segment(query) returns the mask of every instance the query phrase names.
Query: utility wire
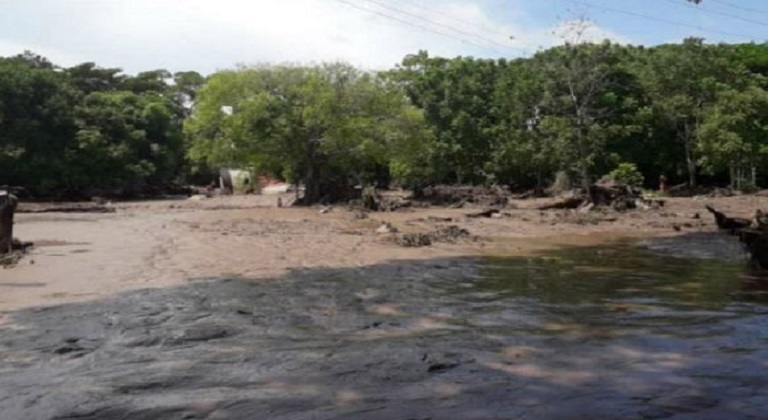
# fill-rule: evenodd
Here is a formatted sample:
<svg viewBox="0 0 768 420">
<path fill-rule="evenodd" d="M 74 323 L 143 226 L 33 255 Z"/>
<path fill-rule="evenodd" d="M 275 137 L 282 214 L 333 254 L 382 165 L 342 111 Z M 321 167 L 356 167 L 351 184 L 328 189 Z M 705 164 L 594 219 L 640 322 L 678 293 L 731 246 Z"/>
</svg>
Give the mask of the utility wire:
<svg viewBox="0 0 768 420">
<path fill-rule="evenodd" d="M 764 26 L 768 26 L 768 23 L 755 20 L 729 13 L 705 8 L 700 5 L 696 5 L 686 2 L 680 2 L 673 0 L 664 0 L 670 3 L 683 7 L 687 7 L 695 9 L 703 13 L 706 13 L 714 15 L 722 16 L 758 25 Z"/>
<path fill-rule="evenodd" d="M 682 27 L 694 29 L 704 32 L 708 32 L 723 35 L 737 37 L 752 40 L 756 39 L 756 37 L 748 35 L 722 31 L 716 29 L 703 27 L 678 21 L 647 15 L 626 10 L 613 8 L 595 4 L 580 0 L 563 0 L 571 3 L 612 13 L 621 14 L 645 19 Z"/>
<path fill-rule="evenodd" d="M 378 6 L 384 9 L 403 15 L 426 22 L 426 23 L 452 31 L 462 35 L 476 38 L 485 42 L 506 48 L 513 48 L 509 45 L 500 43 L 500 42 L 487 38 L 483 36 L 456 28 L 450 25 L 445 24 L 426 18 L 415 13 L 412 13 L 376 0 L 363 0 Z"/>
<path fill-rule="evenodd" d="M 764 14 L 768 15 L 768 10 L 761 10 L 745 6 L 740 5 L 729 1 L 721 0 L 707 0 L 713 2 L 722 4 L 738 10 L 747 11 L 745 12 Z"/>
<path fill-rule="evenodd" d="M 399 0 L 399 2 L 408 4 L 414 7 L 436 14 L 456 22 L 465 24 L 471 27 L 477 26 L 477 24 L 451 15 L 436 9 L 432 9 L 424 6 L 415 1 L 411 0 Z M 510 34 L 506 34 L 502 32 L 488 27 L 478 26 L 478 28 L 490 33 L 506 38 L 510 37 Z"/>
<path fill-rule="evenodd" d="M 337 1 L 359 10 L 374 14 L 399 23 L 405 25 L 441 36 L 453 39 L 462 43 L 467 44 L 499 54 L 499 51 L 494 49 L 462 38 L 421 25 L 409 21 L 383 12 L 368 8 L 363 7 L 350 1 L 344 0 L 335 0 Z"/>
</svg>

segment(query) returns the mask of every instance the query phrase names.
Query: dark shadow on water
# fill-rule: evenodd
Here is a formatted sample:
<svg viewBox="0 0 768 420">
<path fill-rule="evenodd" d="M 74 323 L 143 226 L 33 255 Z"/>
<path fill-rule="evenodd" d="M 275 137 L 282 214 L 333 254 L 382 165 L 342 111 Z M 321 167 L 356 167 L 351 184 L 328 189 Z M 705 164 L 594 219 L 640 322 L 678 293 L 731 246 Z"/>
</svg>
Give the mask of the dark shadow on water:
<svg viewBox="0 0 768 420">
<path fill-rule="evenodd" d="M 623 243 L 610 246 L 562 249 L 533 257 L 476 259 L 462 258 L 399 262 L 360 268 L 300 270 L 275 280 L 199 279 L 180 287 L 132 292 L 99 301 L 11 312 L 9 326 L 0 330 L 0 410 L 3 419 L 393 419 L 634 418 L 758 418 L 768 412 L 768 308 L 763 276 L 747 271 L 741 262 L 670 258 Z"/>
</svg>

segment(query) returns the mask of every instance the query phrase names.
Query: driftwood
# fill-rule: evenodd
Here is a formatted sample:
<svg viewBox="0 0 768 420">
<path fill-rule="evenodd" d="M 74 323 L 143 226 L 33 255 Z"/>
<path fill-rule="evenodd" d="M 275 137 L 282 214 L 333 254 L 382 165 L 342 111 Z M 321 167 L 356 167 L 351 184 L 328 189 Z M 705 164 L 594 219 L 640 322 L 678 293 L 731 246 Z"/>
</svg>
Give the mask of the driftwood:
<svg viewBox="0 0 768 420">
<path fill-rule="evenodd" d="M 657 200 L 645 199 L 639 191 L 630 186 L 618 184 L 614 185 L 598 185 L 596 184 L 589 187 L 586 191 L 580 190 L 572 194 L 573 195 L 551 204 L 545 205 L 538 208 L 540 210 L 567 209 L 589 209 L 603 207 L 608 207 L 618 211 L 622 211 L 640 208 L 648 210 L 651 209 L 656 209 L 664 206 L 664 200 Z"/>
<path fill-rule="evenodd" d="M 707 210 L 714 215 L 716 223 L 719 229 L 728 231 L 731 234 L 738 235 L 739 239 L 745 246 L 751 256 L 752 261 L 759 267 L 763 269 L 768 269 L 768 215 L 757 209 L 753 220 L 730 217 L 710 206 L 706 206 Z"/>
<path fill-rule="evenodd" d="M 705 206 L 708 211 L 714 215 L 716 223 L 719 229 L 724 230 L 728 230 L 733 232 L 737 230 L 746 228 L 752 225 L 752 220 L 741 218 L 735 218 L 726 216 L 724 213 L 718 211 L 710 206 Z"/>
</svg>

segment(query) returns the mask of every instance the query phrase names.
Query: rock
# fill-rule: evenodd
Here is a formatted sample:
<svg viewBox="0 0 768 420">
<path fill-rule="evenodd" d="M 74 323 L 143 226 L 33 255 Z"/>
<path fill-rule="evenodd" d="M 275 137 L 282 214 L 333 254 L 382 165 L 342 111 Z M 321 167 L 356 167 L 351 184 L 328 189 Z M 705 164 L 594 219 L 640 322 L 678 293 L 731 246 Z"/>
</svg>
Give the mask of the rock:
<svg viewBox="0 0 768 420">
<path fill-rule="evenodd" d="M 375 232 L 378 234 L 386 234 L 397 233 L 398 229 L 393 226 L 389 223 L 384 223 L 378 227 Z"/>
<path fill-rule="evenodd" d="M 427 372 L 432 373 L 441 373 L 455 368 L 459 366 L 459 363 L 433 363 L 428 367 Z"/>
<path fill-rule="evenodd" d="M 428 246 L 432 245 L 432 240 L 429 235 L 421 233 L 412 233 L 406 234 L 400 236 L 397 241 L 399 245 L 406 247 L 419 247 Z"/>
<path fill-rule="evenodd" d="M 193 195 L 188 198 L 188 200 L 193 201 L 199 201 L 206 200 L 208 197 L 206 195 L 198 194 L 197 195 Z"/>
</svg>

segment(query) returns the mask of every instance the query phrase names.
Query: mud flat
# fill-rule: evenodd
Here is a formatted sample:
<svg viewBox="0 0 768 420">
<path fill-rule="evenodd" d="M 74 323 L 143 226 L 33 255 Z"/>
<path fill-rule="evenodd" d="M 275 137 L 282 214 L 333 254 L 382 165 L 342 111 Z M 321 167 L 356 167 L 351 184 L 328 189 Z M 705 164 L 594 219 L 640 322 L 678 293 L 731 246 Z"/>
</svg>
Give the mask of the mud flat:
<svg viewBox="0 0 768 420">
<path fill-rule="evenodd" d="M 574 418 L 574 412 L 586 418 L 756 418 L 768 410 L 767 279 L 748 269 L 737 253 L 716 255 L 718 247 L 707 242 L 715 230 L 711 220 L 693 217 L 704 204 L 690 199 L 673 200 L 661 211 L 590 215 L 535 210 L 541 201 L 521 201 L 499 218 L 466 218 L 467 209 L 420 209 L 409 212 L 373 213 L 362 219 L 341 207 L 320 215 L 317 209 L 277 209 L 269 197 L 119 204 L 115 214 L 19 214 L 17 234 L 39 246 L 16 268 L 0 271 L 0 410 L 7 419 L 317 419 L 403 419 Z M 404 232 L 423 232 L 449 223 L 467 230 L 477 238 L 419 248 L 403 248 L 375 230 L 384 221 Z M 716 198 L 718 207 L 747 214 L 756 208 L 755 197 Z M 677 254 L 702 242 L 711 250 L 707 255 Z"/>
</svg>

